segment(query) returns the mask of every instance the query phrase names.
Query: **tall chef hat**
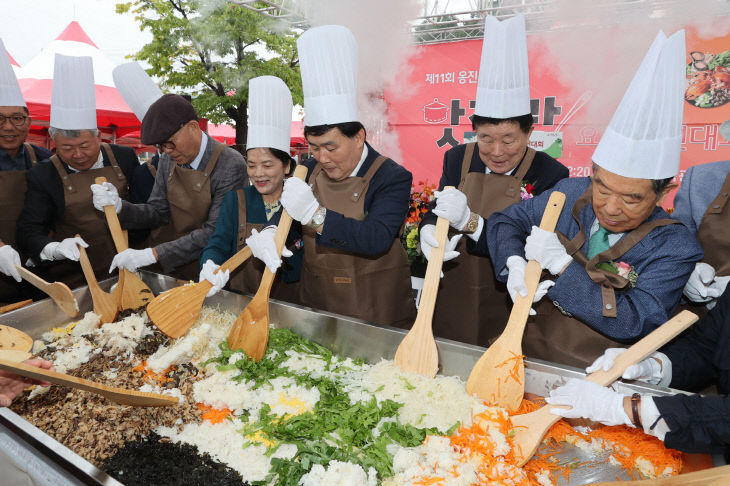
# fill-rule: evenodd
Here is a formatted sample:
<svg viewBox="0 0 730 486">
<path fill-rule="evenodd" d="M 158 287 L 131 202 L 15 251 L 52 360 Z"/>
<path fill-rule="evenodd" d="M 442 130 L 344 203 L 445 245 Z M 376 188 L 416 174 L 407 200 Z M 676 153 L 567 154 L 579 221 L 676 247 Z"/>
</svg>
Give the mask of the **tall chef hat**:
<svg viewBox="0 0 730 486">
<path fill-rule="evenodd" d="M 55 58 L 50 117 L 50 126 L 57 128 L 70 130 L 97 129 L 94 77 L 92 59 L 88 56 L 66 56 L 56 53 Z"/>
<path fill-rule="evenodd" d="M 345 27 L 337 25 L 328 25 L 313 28 L 304 32 L 297 41 L 304 97 L 304 126 L 314 126 L 359 121 L 357 101 L 358 46 L 353 34 Z"/>
<path fill-rule="evenodd" d="M 160 89 L 137 62 L 128 62 L 115 67 L 112 73 L 115 85 L 121 94 L 126 103 L 132 110 L 137 118 L 142 121 L 150 105 L 164 95 Z"/>
<path fill-rule="evenodd" d="M 2 39 L 0 39 L 0 106 L 27 106 L 23 96 Z"/>
<path fill-rule="evenodd" d="M 677 175 L 679 168 L 685 75 L 685 33 L 681 29 L 669 38 L 660 31 L 645 56 L 593 154 L 593 161 L 606 170 L 625 177 L 648 179 L 663 179 Z"/>
<path fill-rule="evenodd" d="M 291 94 L 287 86 L 280 78 L 272 76 L 262 76 L 254 78 L 249 81 L 249 108 L 247 149 L 260 148 L 275 148 L 288 154 L 290 150 L 290 138 L 292 111 L 293 104 Z"/>
<path fill-rule="evenodd" d="M 531 114 L 528 60 L 525 25 L 525 19 L 521 13 L 501 22 L 492 16 L 487 16 L 485 20 L 484 34 L 476 98 L 475 115 L 502 119 Z"/>
</svg>

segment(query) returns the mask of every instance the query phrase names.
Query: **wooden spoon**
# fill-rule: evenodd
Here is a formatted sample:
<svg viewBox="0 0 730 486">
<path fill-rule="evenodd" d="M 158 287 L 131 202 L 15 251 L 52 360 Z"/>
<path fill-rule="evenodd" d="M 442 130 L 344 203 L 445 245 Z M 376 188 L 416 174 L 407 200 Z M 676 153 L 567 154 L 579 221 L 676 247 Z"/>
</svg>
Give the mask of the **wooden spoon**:
<svg viewBox="0 0 730 486">
<path fill-rule="evenodd" d="M 395 353 L 394 364 L 405 370 L 433 378 L 436 374 L 438 369 L 438 352 L 432 329 L 432 320 L 440 281 L 440 277 L 448 234 L 449 223 L 447 219 L 439 217 L 436 225 L 435 236 L 439 246 L 431 250 L 425 275 L 417 317 L 412 327 L 400 344 Z"/>
<path fill-rule="evenodd" d="M 640 486 L 699 486 L 703 485 L 714 486 L 725 486 L 730 485 L 730 465 L 720 466 L 670 477 L 635 481 L 630 481 Z M 594 486 L 625 486 L 629 483 L 618 481 L 593 483 Z"/>
<path fill-rule="evenodd" d="M 49 283 L 23 267 L 16 264 L 16 268 L 23 279 L 24 279 L 45 293 L 60 307 L 62 311 L 70 317 L 74 317 L 78 315 L 78 305 L 72 292 L 66 284 L 59 282 Z"/>
<path fill-rule="evenodd" d="M 529 260 L 525 272 L 525 279 L 528 295 L 524 298 L 518 294 L 505 329 L 498 339 L 485 351 L 472 370 L 467 382 L 466 389 L 469 394 L 475 394 L 482 399 L 511 411 L 517 410 L 524 396 L 524 364 L 522 358 L 522 338 L 542 270 L 538 262 Z M 555 190 L 551 195 L 541 221 L 540 229 L 553 232 L 565 201 L 565 195 Z"/>
<path fill-rule="evenodd" d="M 681 312 L 630 347 L 616 358 L 613 367 L 608 371 L 600 370 L 587 376 L 586 380 L 606 387 L 621 377 L 626 368 L 641 361 L 689 327 L 698 320 L 698 316 L 686 310 Z M 532 456 L 540 444 L 544 435 L 552 425 L 562 418 L 549 412 L 550 408 L 562 408 L 554 405 L 547 405 L 535 411 L 527 414 L 511 416 L 511 420 L 513 427 L 513 452 L 518 466 L 524 465 Z"/>
<path fill-rule="evenodd" d="M 0 315 L 26 306 L 32 303 L 33 301 L 31 298 L 26 300 L 20 301 L 2 306 L 0 306 Z"/>
<path fill-rule="evenodd" d="M 8 371 L 25 377 L 49 382 L 58 385 L 84 390 L 101 395 L 112 401 L 120 404 L 138 406 L 169 406 L 178 404 L 178 398 L 159 394 L 143 392 L 108 386 L 91 381 L 25 364 L 0 359 L 0 370 Z"/>
<path fill-rule="evenodd" d="M 146 310 L 150 319 L 163 333 L 172 338 L 177 338 L 186 333 L 196 320 L 199 314 L 207 293 L 212 288 L 212 284 L 206 280 L 190 285 L 183 285 L 162 293 L 149 303 Z M 251 250 L 246 246 L 221 265 L 215 272 L 228 270 L 233 271 L 252 255 Z"/>
<path fill-rule="evenodd" d="M 0 325 L 0 349 L 3 350 L 28 351 L 32 348 L 33 340 L 29 335 L 13 327 L 5 325 Z"/>
<path fill-rule="evenodd" d="M 32 357 L 32 355 L 29 351 L 25 351 L 5 349 L 0 349 L 0 360 L 5 360 L 13 362 L 21 362 Z"/>
<path fill-rule="evenodd" d="M 94 313 L 100 316 L 100 324 L 111 323 L 116 319 L 119 309 L 117 303 L 112 295 L 103 291 L 100 287 L 97 281 L 92 267 L 84 247 L 78 244 L 80 255 L 79 260 L 92 297 L 93 307 Z M 80 234 L 75 236 L 80 238 Z"/>
<path fill-rule="evenodd" d="M 269 331 L 269 295 L 274 281 L 275 273 L 270 271 L 267 266 L 264 270 L 261 282 L 256 294 L 239 316 L 229 334 L 228 339 L 229 349 L 242 349 L 246 355 L 256 361 L 261 360 L 265 353 L 268 341 Z M 291 216 L 283 209 L 274 239 L 278 254 L 281 255 L 292 221 Z M 293 176 L 303 180 L 308 172 L 306 166 L 301 165 L 296 168 Z"/>
<path fill-rule="evenodd" d="M 121 298 L 119 305 L 119 310 L 137 309 L 146 305 L 155 296 L 150 289 L 136 274 L 125 269 L 120 269 L 119 274 L 119 279 L 117 286 L 121 286 L 120 294 Z M 122 252 L 128 248 L 127 240 L 121 228 L 114 206 L 110 205 L 104 207 L 106 218 L 117 252 Z M 100 185 L 107 181 L 104 177 L 99 177 L 95 179 L 95 183 Z"/>
</svg>

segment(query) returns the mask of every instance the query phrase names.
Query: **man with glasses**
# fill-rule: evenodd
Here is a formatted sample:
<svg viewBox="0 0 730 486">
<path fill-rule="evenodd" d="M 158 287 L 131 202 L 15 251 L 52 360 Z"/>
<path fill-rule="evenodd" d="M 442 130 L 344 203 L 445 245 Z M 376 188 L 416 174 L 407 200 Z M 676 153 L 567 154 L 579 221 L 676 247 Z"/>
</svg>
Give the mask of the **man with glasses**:
<svg viewBox="0 0 730 486">
<path fill-rule="evenodd" d="M 123 227 L 130 229 L 152 229 L 150 247 L 140 250 L 128 249 L 115 256 L 110 269 L 125 268 L 131 271 L 160 262 L 163 272 L 184 279 L 197 279 L 199 272 L 198 259 L 210 236 L 213 232 L 223 198 L 227 192 L 242 188 L 246 178 L 242 154 L 219 143 L 201 131 L 195 111 L 191 103 L 180 95 L 166 94 L 152 104 L 143 118 L 141 137 L 143 143 L 156 146 L 161 152 L 155 183 L 147 203 L 134 204 L 121 200 L 115 188 L 108 184 L 91 186 L 94 196 L 94 207 L 101 211 L 105 205 L 114 205 Z"/>
<path fill-rule="evenodd" d="M 8 57 L 4 55 L 4 44 L 0 39 L 0 275 L 0 303 L 7 303 L 19 300 L 23 297 L 23 286 L 17 284 L 22 280 L 14 265 L 22 263 L 20 256 L 14 248 L 15 242 L 15 230 L 18 216 L 22 208 L 26 187 L 25 172 L 37 162 L 51 156 L 51 152 L 44 148 L 27 143 L 26 139 L 28 135 L 31 121 L 27 107 Z"/>
<path fill-rule="evenodd" d="M 38 267 L 37 271 L 48 281 L 63 281 L 72 288 L 81 285 L 84 281 L 78 261 L 79 255 L 78 245 L 86 247 L 93 268 L 99 278 L 106 276 L 115 248 L 104 216 L 91 208 L 92 194 L 88 187 L 98 177 L 104 177 L 126 196 L 133 181 L 133 173 L 139 162 L 132 148 L 102 143 L 97 126 L 93 71 L 91 58 L 56 55 L 49 133 L 56 145 L 56 154 L 34 166 L 27 174 L 28 189 L 17 225 L 17 238 L 20 249 L 29 255 Z"/>
</svg>

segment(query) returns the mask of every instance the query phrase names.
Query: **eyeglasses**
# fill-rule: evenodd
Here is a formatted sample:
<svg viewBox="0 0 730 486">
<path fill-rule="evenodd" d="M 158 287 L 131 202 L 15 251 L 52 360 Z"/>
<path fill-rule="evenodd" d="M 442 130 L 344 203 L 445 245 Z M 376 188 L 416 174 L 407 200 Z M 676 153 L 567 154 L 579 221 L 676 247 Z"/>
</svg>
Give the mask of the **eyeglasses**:
<svg viewBox="0 0 730 486">
<path fill-rule="evenodd" d="M 155 145 L 157 149 L 163 152 L 168 151 L 172 151 L 176 149 L 176 145 L 173 140 L 187 124 L 184 124 L 166 141 Z"/>
<path fill-rule="evenodd" d="M 12 125 L 16 127 L 20 127 L 24 125 L 26 121 L 29 117 L 25 115 L 20 115 L 16 114 L 8 116 L 2 115 L 0 113 L 0 128 L 9 120 Z"/>
</svg>

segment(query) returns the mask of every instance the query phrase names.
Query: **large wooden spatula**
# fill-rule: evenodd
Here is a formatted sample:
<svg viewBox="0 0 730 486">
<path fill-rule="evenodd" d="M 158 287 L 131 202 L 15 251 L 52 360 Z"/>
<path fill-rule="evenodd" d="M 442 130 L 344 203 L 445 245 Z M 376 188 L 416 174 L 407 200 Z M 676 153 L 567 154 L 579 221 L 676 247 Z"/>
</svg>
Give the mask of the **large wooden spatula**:
<svg viewBox="0 0 730 486">
<path fill-rule="evenodd" d="M 154 295 L 150 289 L 136 274 L 125 269 L 120 269 L 119 274 L 119 280 L 117 285 L 122 287 L 120 293 L 121 300 L 118 304 L 120 310 L 137 309 L 148 304 Z M 114 206 L 109 205 L 104 207 L 104 211 L 107 221 L 117 252 L 122 252 L 128 248 L 128 244 L 119 222 Z M 94 180 L 96 184 L 103 184 L 107 180 L 103 177 L 99 177 Z"/>
<path fill-rule="evenodd" d="M 0 370 L 8 371 L 24 377 L 45 381 L 58 385 L 70 387 L 87 391 L 101 395 L 110 400 L 120 404 L 138 406 L 169 406 L 178 404 L 178 398 L 159 394 L 143 392 L 108 386 L 91 381 L 21 363 L 17 363 L 7 360 L 0 359 Z"/>
<path fill-rule="evenodd" d="M 670 477 L 633 481 L 635 486 L 726 486 L 730 485 L 730 465 L 720 466 Z M 593 483 L 593 486 L 626 486 L 628 482 L 615 481 L 607 482 Z"/>
<path fill-rule="evenodd" d="M 237 319 L 228 336 L 228 344 L 231 349 L 242 349 L 248 356 L 258 362 L 264 356 L 268 342 L 269 332 L 269 296 L 274 280 L 275 274 L 265 267 L 261 282 L 256 294 Z M 291 216 L 283 209 L 274 238 L 278 254 L 281 255 L 292 221 Z M 299 165 L 296 169 L 293 176 L 303 180 L 307 172 L 307 167 Z"/>
<path fill-rule="evenodd" d="M 430 377 L 434 377 L 438 369 L 438 352 L 432 329 L 432 322 L 439 285 L 449 226 L 449 220 L 439 217 L 436 225 L 435 236 L 439 246 L 432 249 L 429 257 L 420 300 L 417 317 L 412 327 L 400 344 L 395 353 L 394 363 L 402 369 Z"/>
<path fill-rule="evenodd" d="M 104 324 L 113 322 L 117 316 L 119 309 L 114 297 L 110 294 L 103 291 L 97 281 L 92 267 L 85 249 L 82 245 L 78 245 L 80 256 L 79 260 L 92 298 L 94 313 L 100 316 L 100 323 Z M 81 237 L 77 233 L 76 237 Z"/>
<path fill-rule="evenodd" d="M 204 280 L 196 284 L 180 286 L 160 294 L 149 303 L 146 310 L 150 319 L 163 333 L 172 338 L 177 338 L 185 334 L 195 322 L 199 314 L 207 293 L 213 285 L 208 281 Z M 246 246 L 221 265 L 215 272 L 228 270 L 233 271 L 251 256 L 251 250 Z"/>
<path fill-rule="evenodd" d="M 678 314 L 633 345 L 617 357 L 612 368 L 607 371 L 600 370 L 589 375 L 585 379 L 606 387 L 621 377 L 626 368 L 643 360 L 697 321 L 698 316 L 688 311 L 683 311 Z M 538 447 L 548 429 L 562 417 L 550 413 L 550 408 L 560 408 L 555 406 L 547 405 L 535 411 L 527 414 L 511 416 L 511 420 L 513 427 L 513 451 L 518 466 L 522 466 L 530 459 Z"/>
<path fill-rule="evenodd" d="M 542 270 L 538 262 L 529 261 L 525 270 L 525 282 L 528 293 L 526 297 L 517 296 L 507 324 L 502 334 L 484 353 L 473 368 L 467 382 L 466 389 L 469 394 L 476 394 L 479 398 L 512 411 L 518 408 L 524 396 L 524 365 L 522 359 L 522 338 Z M 540 228 L 547 231 L 554 231 L 556 225 L 565 201 L 565 195 L 555 190 L 550 197 L 541 221 Z"/>
<path fill-rule="evenodd" d="M 64 313 L 70 317 L 74 317 L 78 315 L 78 305 L 72 292 L 68 286 L 61 282 L 57 282 L 49 283 L 23 267 L 16 264 L 16 268 L 22 278 L 34 286 L 48 295 L 61 309 Z"/>
<path fill-rule="evenodd" d="M 33 340 L 28 334 L 13 327 L 4 325 L 0 325 L 0 350 L 28 351 L 32 348 Z"/>
</svg>

